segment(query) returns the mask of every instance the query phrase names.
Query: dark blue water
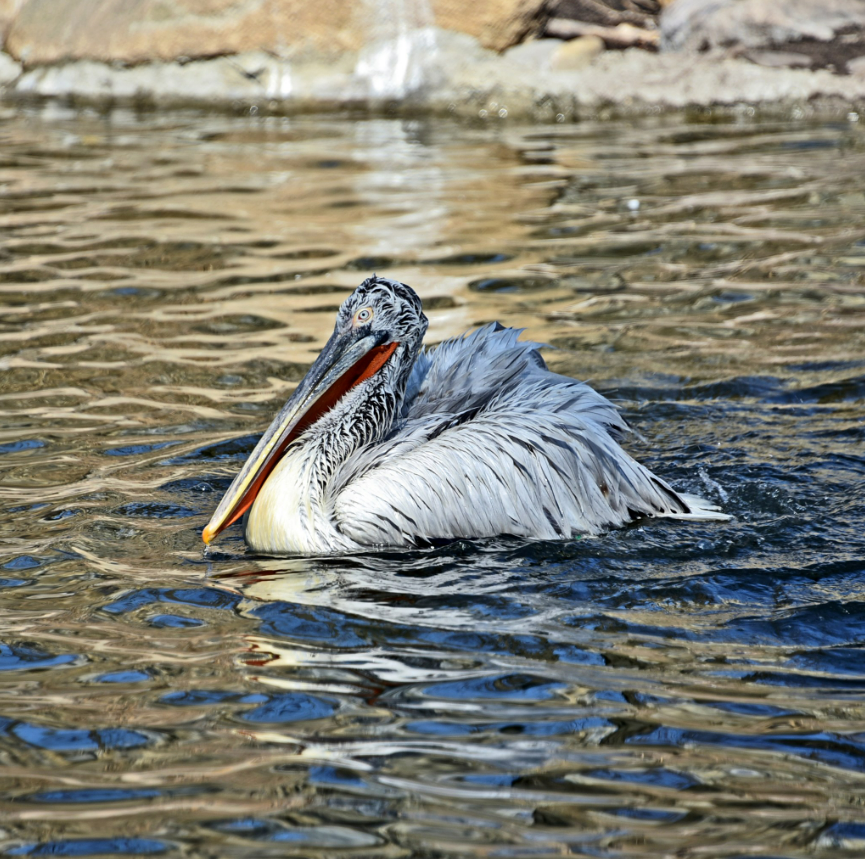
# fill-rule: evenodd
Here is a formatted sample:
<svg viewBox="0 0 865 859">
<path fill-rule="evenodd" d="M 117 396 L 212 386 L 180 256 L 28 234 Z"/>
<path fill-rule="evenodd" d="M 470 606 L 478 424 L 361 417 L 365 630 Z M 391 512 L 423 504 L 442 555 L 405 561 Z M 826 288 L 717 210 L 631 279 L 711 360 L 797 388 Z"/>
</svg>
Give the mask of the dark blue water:
<svg viewBox="0 0 865 859">
<path fill-rule="evenodd" d="M 350 856 L 855 857 L 865 854 L 865 182 L 863 135 L 855 123 L 700 121 L 687 117 L 563 127 L 468 127 L 379 120 L 93 116 L 57 110 L 7 113 L 0 124 L 0 497 L 0 851 L 11 856 Z M 237 469 L 328 335 L 336 306 L 371 267 L 415 285 L 427 304 L 432 342 L 496 318 L 552 345 L 546 357 L 559 371 L 586 378 L 620 405 L 636 430 L 628 449 L 680 489 L 709 497 L 733 516 L 728 523 L 645 522 L 595 538 L 544 544 L 499 540 L 326 559 L 265 559 L 247 553 L 237 526 L 205 553 L 199 533 Z"/>
</svg>

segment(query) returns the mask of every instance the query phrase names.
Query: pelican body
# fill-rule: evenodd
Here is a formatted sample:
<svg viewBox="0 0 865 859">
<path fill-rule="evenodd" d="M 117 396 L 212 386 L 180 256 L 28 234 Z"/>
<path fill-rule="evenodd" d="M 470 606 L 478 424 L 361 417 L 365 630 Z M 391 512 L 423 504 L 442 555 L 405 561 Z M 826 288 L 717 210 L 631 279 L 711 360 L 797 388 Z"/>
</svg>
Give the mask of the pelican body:
<svg viewBox="0 0 865 859">
<path fill-rule="evenodd" d="M 704 500 L 680 493 L 629 456 L 618 443 L 629 428 L 612 404 L 583 382 L 548 371 L 537 343 L 518 340 L 521 331 L 492 324 L 426 351 L 421 344 L 428 325 L 419 297 L 408 285 L 375 275 L 365 280 L 339 308 L 334 333 L 302 382 L 268 428 L 224 496 L 202 535 L 206 543 L 247 512 L 245 539 L 252 549 L 261 553 L 307 555 L 351 552 L 386 546 L 419 547 L 456 539 L 509 535 L 534 541 L 596 534 L 643 517 L 727 519 Z"/>
</svg>

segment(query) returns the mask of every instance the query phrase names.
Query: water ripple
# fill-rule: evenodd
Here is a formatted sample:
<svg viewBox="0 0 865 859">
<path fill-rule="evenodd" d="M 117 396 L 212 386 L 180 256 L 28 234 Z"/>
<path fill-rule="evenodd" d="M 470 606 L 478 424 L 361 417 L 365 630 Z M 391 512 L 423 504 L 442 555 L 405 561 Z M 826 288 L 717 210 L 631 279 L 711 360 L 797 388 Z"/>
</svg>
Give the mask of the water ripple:
<svg viewBox="0 0 865 859">
<path fill-rule="evenodd" d="M 7 855 L 344 855 L 848 857 L 865 850 L 865 616 L 863 403 L 865 399 L 865 133 L 859 124 L 688 116 L 488 129 L 423 120 L 323 117 L 267 118 L 76 112 L 54 105 L 4 113 L 0 170 L 0 532 L 3 608 L 0 620 L 0 851 Z M 681 489 L 710 497 L 734 517 L 727 523 L 645 522 L 595 538 L 565 542 L 463 541 L 426 551 L 386 551 L 331 559 L 259 558 L 247 551 L 237 527 L 204 553 L 199 531 L 265 425 L 307 370 L 332 329 L 334 309 L 371 268 L 413 284 L 425 299 L 431 343 L 491 320 L 529 329 L 556 370 L 586 379 L 621 406 L 635 430 L 628 449 Z"/>
</svg>

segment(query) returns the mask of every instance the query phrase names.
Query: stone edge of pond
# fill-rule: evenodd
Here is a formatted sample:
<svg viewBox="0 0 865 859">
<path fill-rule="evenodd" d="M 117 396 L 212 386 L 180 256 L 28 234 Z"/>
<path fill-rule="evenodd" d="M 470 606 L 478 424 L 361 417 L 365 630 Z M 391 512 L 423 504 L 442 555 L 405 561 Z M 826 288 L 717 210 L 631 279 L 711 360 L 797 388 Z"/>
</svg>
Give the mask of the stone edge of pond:
<svg viewBox="0 0 865 859">
<path fill-rule="evenodd" d="M 186 62 L 152 62 L 128 67 L 86 60 L 26 69 L 9 56 L 0 52 L 0 98 L 8 104 L 58 101 L 73 107 L 163 109 L 201 109 L 236 114 L 288 115 L 313 112 L 345 111 L 374 115 L 450 115 L 465 119 L 493 120 L 510 118 L 558 122 L 580 119 L 648 115 L 694 109 L 712 113 L 794 117 L 841 116 L 858 119 L 858 111 L 865 108 L 865 75 L 837 75 L 827 71 L 759 66 L 745 59 L 715 54 L 653 53 L 637 49 L 604 52 L 583 68 L 558 71 L 549 68 L 549 52 L 519 46 L 500 55 L 474 46 L 456 44 L 437 54 L 438 63 L 427 69 L 423 86 L 376 92 L 375 81 L 358 77 L 354 57 L 337 64 L 289 63 L 261 51 Z"/>
</svg>

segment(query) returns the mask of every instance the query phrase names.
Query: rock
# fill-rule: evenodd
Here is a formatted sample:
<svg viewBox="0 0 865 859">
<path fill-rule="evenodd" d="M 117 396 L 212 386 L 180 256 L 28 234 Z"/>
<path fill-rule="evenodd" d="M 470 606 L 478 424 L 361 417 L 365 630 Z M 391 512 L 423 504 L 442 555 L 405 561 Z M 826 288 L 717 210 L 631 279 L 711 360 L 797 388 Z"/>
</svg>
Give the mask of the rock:
<svg viewBox="0 0 865 859">
<path fill-rule="evenodd" d="M 447 89 L 450 84 L 437 69 L 447 66 L 450 75 L 459 75 L 468 65 L 475 69 L 501 60 L 497 55 L 480 47 L 476 39 L 466 35 L 433 29 L 415 32 L 436 45 L 428 60 L 434 61 L 432 77 L 409 78 L 412 67 L 410 63 L 392 65 L 389 78 L 379 76 L 375 59 L 364 52 L 346 52 L 336 61 L 326 61 L 313 57 L 286 60 L 261 51 L 183 63 L 157 62 L 127 67 L 85 60 L 27 70 L 16 83 L 15 92 L 25 96 L 77 98 L 98 102 L 141 102 L 165 105 L 202 103 L 211 105 L 261 107 L 271 110 L 288 105 L 369 103 L 380 99 L 429 100 L 431 87 Z M 391 57 L 405 48 L 405 44 L 375 44 L 375 51 Z"/>
<path fill-rule="evenodd" d="M 0 87 L 5 87 L 17 79 L 21 75 L 22 69 L 21 65 L 7 54 L 0 52 Z"/>
<path fill-rule="evenodd" d="M 291 95 L 290 87 L 280 90 L 278 69 L 273 66 L 279 62 L 267 54 L 254 53 L 205 61 L 192 62 L 182 65 L 158 62 L 124 68 L 87 60 L 60 65 L 42 67 L 24 72 L 14 88 L 18 94 L 54 97 L 72 97 L 97 101 L 118 101 L 189 102 L 193 101 L 226 102 L 236 100 L 256 104 L 271 95 L 275 97 Z"/>
<path fill-rule="evenodd" d="M 606 27 L 614 27 L 621 23 L 625 23 L 640 27 L 654 27 L 660 10 L 660 4 L 655 0 L 554 0 L 550 8 L 550 17 L 574 20 Z"/>
<path fill-rule="evenodd" d="M 503 55 L 509 61 L 533 70 L 537 73 L 548 72 L 552 67 L 553 58 L 563 44 L 560 39 L 552 38 L 543 38 L 541 39 L 531 39 L 507 50 Z"/>
<path fill-rule="evenodd" d="M 438 27 L 471 35 L 477 38 L 484 47 L 498 52 L 517 44 L 532 36 L 540 35 L 546 15 L 547 0 L 461 0 L 429 0 L 432 8 L 434 23 Z"/>
<path fill-rule="evenodd" d="M 595 58 L 605 50 L 605 44 L 603 39 L 595 35 L 588 35 L 571 40 L 562 43 L 553 57 L 551 65 L 552 69 L 557 71 L 581 69 L 591 64 Z"/>
<path fill-rule="evenodd" d="M 640 47 L 652 50 L 657 50 L 659 39 L 659 33 L 655 30 L 650 30 L 625 23 L 619 24 L 614 27 L 604 27 L 571 20 L 555 18 L 547 23 L 545 31 L 547 35 L 565 39 L 571 39 L 577 37 L 596 37 L 601 39 L 608 48 L 622 49 L 630 47 Z"/>
<path fill-rule="evenodd" d="M 153 61 L 187 60 L 264 50 L 289 59 L 314 57 L 325 60 L 361 50 L 369 40 L 380 40 L 384 29 L 391 38 L 434 24 L 476 36 L 485 46 L 501 51 L 542 28 L 544 0 L 418 0 L 412 3 L 395 0 L 370 0 L 350 3 L 343 0 L 245 0 L 98 0 L 27 0 L 14 17 L 7 36 L 6 50 L 29 67 L 84 59 L 131 64 Z M 14 11 L 17 0 L 0 0 L 0 22 L 4 8 Z"/>
<path fill-rule="evenodd" d="M 722 49 L 769 62 L 779 62 L 781 53 L 795 54 L 806 57 L 804 64 L 811 68 L 825 68 L 846 74 L 848 61 L 865 54 L 865 4 L 860 0 L 674 0 L 663 12 L 660 20 L 662 50 L 675 50 L 693 53 Z"/>
<path fill-rule="evenodd" d="M 753 50 L 746 53 L 748 59 L 758 65 L 773 67 L 811 68 L 811 60 L 807 55 L 788 51 L 760 50 Z"/>
<path fill-rule="evenodd" d="M 699 105 L 799 106 L 817 98 L 839 98 L 854 104 L 865 97 L 865 79 L 835 75 L 825 70 L 817 70 L 761 67 L 741 58 L 673 53 L 652 54 L 638 49 L 630 49 L 623 52 L 606 51 L 582 74 L 579 95 L 581 99 L 609 100 L 622 105 L 632 101 L 669 108 L 681 108 Z"/>
<path fill-rule="evenodd" d="M 732 110 L 762 108 L 774 113 L 828 109 L 846 114 L 865 101 L 865 74 L 836 75 L 824 70 L 760 67 L 740 57 L 675 52 L 651 53 L 637 48 L 602 52 L 585 68 L 553 70 L 552 57 L 567 46 L 554 40 L 539 40 L 501 54 L 483 48 L 474 37 L 451 31 L 433 30 L 435 80 L 419 86 L 400 100 L 413 113 L 420 109 L 499 122 L 515 117 L 563 121 L 613 110 L 636 114 L 689 107 L 731 106 Z M 235 110 L 289 112 L 299 107 L 368 104 L 382 98 L 369 74 L 364 73 L 363 53 L 348 52 L 336 63 L 310 57 L 285 60 L 261 50 L 228 57 L 182 63 L 158 62 L 129 67 L 89 61 L 25 70 L 6 90 L 14 96 L 68 97 L 105 103 L 143 104 L 164 107 L 191 104 Z M 408 79 L 394 72 L 389 86 L 397 88 Z"/>
<path fill-rule="evenodd" d="M 849 61 L 848 60 L 847 67 L 849 74 L 860 77 L 865 77 L 865 56 L 862 56 Z"/>
<path fill-rule="evenodd" d="M 25 0 L 0 0 L 0 46 L 4 42 L 8 29 L 24 1 Z"/>
<path fill-rule="evenodd" d="M 315 4 L 299 0 L 255 0 L 238 4 L 235 0 L 132 0 L 27 0 L 15 18 L 7 36 L 6 50 L 27 66 L 53 64 L 79 58 L 132 64 L 150 61 L 209 57 L 263 49 L 277 53 L 290 48 L 292 53 L 337 56 L 340 52 L 361 48 L 364 29 L 356 11 L 364 5 L 333 0 L 317 0 Z"/>
</svg>

